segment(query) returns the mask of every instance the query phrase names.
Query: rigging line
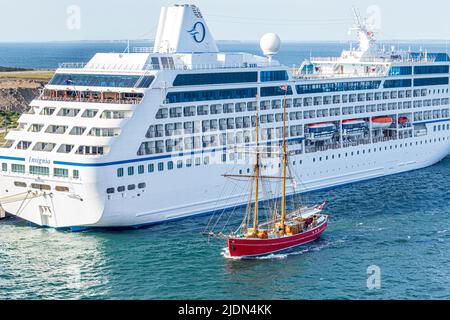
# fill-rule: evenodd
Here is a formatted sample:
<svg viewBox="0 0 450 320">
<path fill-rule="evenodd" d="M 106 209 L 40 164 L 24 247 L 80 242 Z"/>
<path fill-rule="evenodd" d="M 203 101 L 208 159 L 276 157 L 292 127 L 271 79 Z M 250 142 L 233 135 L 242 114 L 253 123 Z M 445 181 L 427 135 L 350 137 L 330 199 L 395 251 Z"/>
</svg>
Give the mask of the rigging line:
<svg viewBox="0 0 450 320">
<path fill-rule="evenodd" d="M 277 22 L 279 23 L 273 22 L 267 22 L 263 23 L 266 25 L 277 26 L 315 26 L 317 27 L 322 26 L 343 25 L 347 25 L 347 23 L 315 23 L 317 24 L 309 23 L 293 23 Z M 224 23 L 229 24 L 230 22 L 234 24 L 243 25 L 259 25 L 261 24 L 257 22 L 245 21 L 225 21 L 216 20 L 215 23 Z"/>
<path fill-rule="evenodd" d="M 208 223 L 204 231 L 204 234 L 209 228 L 210 224 L 211 224 L 213 219 L 215 215 L 214 213 L 209 219 Z M 222 189 L 220 194 L 224 194 L 226 187 L 227 189 L 227 185 L 225 182 L 222 186 Z M 220 200 L 218 199 L 217 199 L 214 207 L 215 207 L 214 211 L 212 212 L 216 212 L 218 208 L 218 205 Z"/>
<path fill-rule="evenodd" d="M 232 215 L 234 214 L 238 206 L 239 205 L 234 206 L 232 210 L 226 208 L 228 203 L 228 201 L 225 205 L 225 208 L 223 209 L 221 214 L 217 220 L 215 226 L 214 224 L 213 230 L 215 230 L 222 218 L 225 214 L 226 212 L 230 212 L 229 217 L 221 232 L 223 232 L 228 225 Z M 234 188 L 232 194 L 235 194 L 236 189 L 237 189 L 240 187 L 236 184 L 235 183 Z M 233 199 L 231 198 L 227 200 L 230 202 Z M 240 201 L 238 198 L 238 203 L 240 203 Z M 244 200 L 243 198 L 242 200 Z"/>
<path fill-rule="evenodd" d="M 227 226 L 228 226 L 232 216 L 236 211 L 238 206 L 236 206 L 233 210 L 232 214 L 230 214 L 227 221 L 224 226 L 222 230 L 222 234 Z M 244 196 L 243 197 L 244 199 Z"/>
<path fill-rule="evenodd" d="M 266 21 L 264 22 L 271 21 L 280 21 L 281 19 L 269 18 L 254 17 L 234 16 L 221 15 L 211 14 L 206 14 L 205 16 L 213 17 L 239 19 L 247 20 L 251 20 Z M 282 19 L 284 21 L 293 22 L 303 21 L 307 22 L 332 21 L 343 21 L 350 22 L 354 21 L 352 19 L 344 18 L 338 19 L 340 18 L 336 18 L 334 19 L 325 19 L 321 20 L 317 19 Z"/>
<path fill-rule="evenodd" d="M 221 213 L 217 219 L 215 224 L 212 229 L 214 231 L 217 227 L 220 221 L 224 215 L 227 211 L 228 210 L 224 208 Z M 236 186 L 233 190 L 233 194 L 234 192 L 234 191 L 236 188 Z M 226 208 L 226 203 L 225 206 Z"/>
<path fill-rule="evenodd" d="M 266 202 L 266 218 L 269 222 L 270 220 L 270 218 L 274 215 L 273 208 L 272 208 L 276 202 L 277 202 L 273 192 L 271 186 L 269 182 L 265 182 L 267 183 L 263 184 L 263 188 L 264 188 L 268 189 L 267 194 L 268 192 L 269 198 Z"/>
<path fill-rule="evenodd" d="M 232 197 L 230 197 L 230 199 L 229 197 L 223 205 L 222 204 L 223 208 L 219 211 L 221 211 L 221 213 L 218 219 L 218 221 L 216 221 L 216 226 L 220 219 L 226 211 L 230 209 L 228 208 L 227 210 L 228 205 L 228 204 L 232 199 Z M 229 186 L 229 192 L 227 192 L 225 193 L 225 188 L 224 190 L 224 194 L 232 194 L 230 195 L 234 194 L 237 188 L 237 185 L 233 184 L 229 184 L 225 183 L 226 186 Z M 218 201 L 220 201 L 219 199 Z"/>
<path fill-rule="evenodd" d="M 215 204 L 215 208 L 214 212 L 218 212 L 217 213 L 221 212 L 217 220 L 219 220 L 220 220 L 221 217 L 226 209 L 218 210 L 220 199 L 217 199 L 217 200 Z M 224 183 L 222 188 L 222 192 L 219 194 L 228 194 L 225 192 L 228 187 L 231 187 L 231 185 L 226 183 Z M 209 228 L 212 222 L 212 221 L 216 215 L 217 214 L 213 214 L 210 218 L 208 223 L 205 229 L 205 233 Z M 225 172 L 228 173 L 234 171 L 234 167 L 236 166 L 233 166 L 232 168 Z M 225 203 L 225 207 L 226 207 L 228 203 Z M 216 221 L 216 224 L 214 225 L 217 225 L 218 221 Z M 231 201 L 230 199 L 227 201 Z"/>
</svg>

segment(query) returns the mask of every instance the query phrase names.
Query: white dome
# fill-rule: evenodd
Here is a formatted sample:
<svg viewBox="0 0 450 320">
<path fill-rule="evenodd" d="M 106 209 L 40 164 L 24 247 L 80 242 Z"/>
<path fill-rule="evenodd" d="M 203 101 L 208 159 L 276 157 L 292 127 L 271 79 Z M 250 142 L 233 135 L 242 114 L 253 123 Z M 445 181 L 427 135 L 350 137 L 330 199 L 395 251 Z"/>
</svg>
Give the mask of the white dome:
<svg viewBox="0 0 450 320">
<path fill-rule="evenodd" d="M 279 36 L 277 34 L 273 33 L 267 33 L 261 38 L 260 42 L 260 46 L 262 50 L 266 56 L 272 56 L 278 53 L 280 49 L 281 45 L 281 40 Z"/>
</svg>

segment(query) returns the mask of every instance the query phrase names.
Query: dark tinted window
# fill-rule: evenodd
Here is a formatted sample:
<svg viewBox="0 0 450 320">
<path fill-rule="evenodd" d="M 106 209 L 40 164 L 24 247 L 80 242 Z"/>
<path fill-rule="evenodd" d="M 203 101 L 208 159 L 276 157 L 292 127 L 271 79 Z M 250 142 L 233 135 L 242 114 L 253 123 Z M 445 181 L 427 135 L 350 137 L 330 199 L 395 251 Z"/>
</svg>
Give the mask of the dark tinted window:
<svg viewBox="0 0 450 320">
<path fill-rule="evenodd" d="M 412 80 L 410 79 L 400 79 L 396 80 L 386 80 L 384 83 L 384 88 L 392 88 L 407 87 L 411 87 L 412 85 Z"/>
<path fill-rule="evenodd" d="M 142 88 L 148 88 L 155 78 L 152 76 L 146 76 L 142 77 L 138 75 L 105 75 L 83 74 L 69 74 L 59 73 L 54 75 L 54 76 L 50 82 L 51 85 L 85 86 L 92 87 L 120 87 L 131 88 L 135 87 Z"/>
<path fill-rule="evenodd" d="M 272 87 L 265 87 L 261 88 L 261 96 L 263 97 L 274 96 L 291 95 L 293 94 L 291 86 L 288 86 L 288 90 L 287 91 L 282 89 L 280 86 L 276 86 Z"/>
<path fill-rule="evenodd" d="M 257 82 L 257 72 L 231 72 L 227 73 L 216 73 L 194 74 L 186 74 L 178 75 L 174 81 L 173 86 L 179 86 L 200 85 L 223 84 L 240 83 L 244 83 Z"/>
<path fill-rule="evenodd" d="M 260 78 L 261 82 L 280 81 L 285 81 L 289 80 L 289 77 L 286 71 L 264 71 L 260 73 Z"/>
<path fill-rule="evenodd" d="M 448 85 L 449 83 L 449 78 L 447 77 L 443 77 L 445 78 L 429 78 L 415 79 L 414 82 L 414 86 L 420 86 L 439 85 Z"/>
<path fill-rule="evenodd" d="M 167 103 L 180 103 L 202 101 L 221 100 L 236 99 L 240 99 L 255 98 L 257 93 L 257 88 L 245 88 L 243 89 L 235 89 L 213 90 L 196 91 L 180 92 L 171 92 L 167 94 Z"/>
<path fill-rule="evenodd" d="M 298 85 L 296 86 L 298 95 L 299 94 L 321 93 L 328 92 L 354 91 L 362 90 L 377 89 L 381 86 L 381 81 L 364 81 L 360 82 L 342 82 L 328 83 L 318 84 Z"/>
</svg>

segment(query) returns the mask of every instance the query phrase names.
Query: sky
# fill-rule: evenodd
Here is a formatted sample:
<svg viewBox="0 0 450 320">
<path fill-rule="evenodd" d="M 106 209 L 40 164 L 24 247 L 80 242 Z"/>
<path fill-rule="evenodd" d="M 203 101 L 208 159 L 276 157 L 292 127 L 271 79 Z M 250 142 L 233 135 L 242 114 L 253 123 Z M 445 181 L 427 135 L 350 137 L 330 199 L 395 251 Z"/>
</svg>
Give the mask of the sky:
<svg viewBox="0 0 450 320">
<path fill-rule="evenodd" d="M 288 0 L 281 1 L 270 0 L 182 0 L 177 3 L 190 3 L 199 6 L 208 23 L 211 31 L 217 40 L 258 40 L 264 33 L 275 32 L 285 41 L 311 41 L 348 40 L 352 37 L 348 34 L 353 22 L 352 6 L 358 7 L 364 17 L 367 13 L 379 30 L 379 40 L 431 40 L 450 39 L 450 20 L 447 15 L 450 10 L 450 2 L 445 0 L 429 0 L 425 1 L 409 0 Z M 91 40 L 128 40 L 154 39 L 161 6 L 169 6 L 175 4 L 177 0 L 0 0 L 0 42 L 25 42 Z"/>
</svg>

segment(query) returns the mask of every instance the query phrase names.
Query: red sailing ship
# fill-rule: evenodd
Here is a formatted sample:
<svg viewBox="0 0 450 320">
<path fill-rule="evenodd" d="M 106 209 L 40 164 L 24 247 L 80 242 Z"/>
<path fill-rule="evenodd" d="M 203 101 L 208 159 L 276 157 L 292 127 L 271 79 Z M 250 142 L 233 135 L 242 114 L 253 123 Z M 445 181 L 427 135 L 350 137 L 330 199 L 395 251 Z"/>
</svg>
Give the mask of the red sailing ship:
<svg viewBox="0 0 450 320">
<path fill-rule="evenodd" d="M 291 210 L 287 211 L 287 180 L 291 181 L 294 186 L 296 182 L 292 177 L 288 177 L 288 151 L 286 135 L 286 122 L 287 114 L 285 97 L 283 103 L 283 136 L 281 150 L 281 162 L 282 172 L 280 177 L 265 176 L 260 173 L 263 167 L 261 154 L 263 154 L 259 144 L 259 116 L 257 110 L 256 123 L 256 145 L 254 170 L 252 175 L 223 175 L 230 178 L 248 178 L 253 179 L 252 190 L 244 221 L 237 232 L 228 235 L 220 234 L 228 243 L 226 257 L 237 258 L 252 258 L 282 252 L 300 246 L 318 239 L 328 226 L 329 216 L 322 213 L 327 202 L 320 205 L 311 207 L 298 206 Z M 261 224 L 259 221 L 260 191 L 262 180 L 280 180 L 282 184 L 281 205 L 275 204 L 271 218 Z M 281 87 L 284 91 L 287 87 Z"/>
</svg>

